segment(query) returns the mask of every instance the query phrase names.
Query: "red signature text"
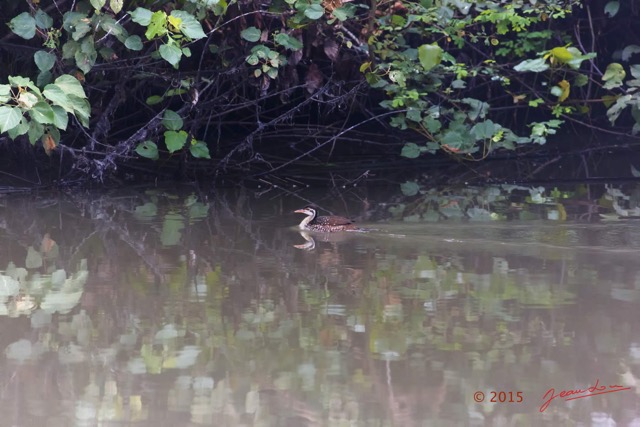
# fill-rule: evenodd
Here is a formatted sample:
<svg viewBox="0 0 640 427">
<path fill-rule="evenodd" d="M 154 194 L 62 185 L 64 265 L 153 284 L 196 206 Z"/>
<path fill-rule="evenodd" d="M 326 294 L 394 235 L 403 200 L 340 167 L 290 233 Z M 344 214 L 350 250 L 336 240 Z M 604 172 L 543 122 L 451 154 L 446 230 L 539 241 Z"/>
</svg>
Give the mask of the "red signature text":
<svg viewBox="0 0 640 427">
<path fill-rule="evenodd" d="M 597 379 L 594 385 L 585 389 L 577 389 L 563 390 L 556 394 L 555 388 L 550 388 L 543 397 L 544 402 L 539 409 L 539 412 L 544 412 L 553 400 L 559 397 L 567 401 L 604 394 L 609 393 L 618 392 L 631 389 L 620 385 L 599 385 L 599 379 Z"/>
</svg>

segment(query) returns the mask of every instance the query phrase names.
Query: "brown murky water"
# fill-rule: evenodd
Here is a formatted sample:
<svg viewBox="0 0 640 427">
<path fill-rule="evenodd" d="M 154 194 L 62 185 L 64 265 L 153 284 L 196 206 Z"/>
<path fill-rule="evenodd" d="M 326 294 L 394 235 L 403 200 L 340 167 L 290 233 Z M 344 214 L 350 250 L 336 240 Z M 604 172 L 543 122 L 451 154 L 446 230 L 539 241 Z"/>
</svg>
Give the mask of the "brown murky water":
<svg viewBox="0 0 640 427">
<path fill-rule="evenodd" d="M 304 234 L 291 227 L 303 218 L 290 212 L 312 200 L 341 214 L 366 217 L 380 200 L 363 190 L 349 193 L 345 197 L 258 193 L 243 191 L 203 195 L 189 189 L 102 193 L 7 197 L 0 199 L 0 426 L 90 426 L 533 426 L 537 425 L 640 426 L 640 224 L 632 220 L 592 224 L 552 221 L 465 221 L 364 223 L 376 232 L 323 235 Z"/>
</svg>

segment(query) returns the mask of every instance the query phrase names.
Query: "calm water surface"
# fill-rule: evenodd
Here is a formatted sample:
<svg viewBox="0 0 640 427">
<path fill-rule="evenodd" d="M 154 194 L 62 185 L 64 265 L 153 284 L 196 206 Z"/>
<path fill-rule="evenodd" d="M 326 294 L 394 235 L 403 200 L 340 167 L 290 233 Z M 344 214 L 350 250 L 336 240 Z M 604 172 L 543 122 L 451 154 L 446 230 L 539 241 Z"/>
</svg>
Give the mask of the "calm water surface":
<svg viewBox="0 0 640 427">
<path fill-rule="evenodd" d="M 247 190 L 204 195 L 190 190 L 150 190 L 95 194 L 4 196 L 0 204 L 0 426 L 471 426 L 640 426 L 640 224 L 632 220 L 590 224 L 567 221 L 503 221 L 375 222 L 370 212 L 381 209 L 376 195 L 363 190 L 341 195 L 261 194 Z M 324 235 L 302 234 L 293 227 L 303 217 L 290 212 L 307 204 L 309 199 L 336 213 L 359 217 L 376 232 Z"/>
</svg>

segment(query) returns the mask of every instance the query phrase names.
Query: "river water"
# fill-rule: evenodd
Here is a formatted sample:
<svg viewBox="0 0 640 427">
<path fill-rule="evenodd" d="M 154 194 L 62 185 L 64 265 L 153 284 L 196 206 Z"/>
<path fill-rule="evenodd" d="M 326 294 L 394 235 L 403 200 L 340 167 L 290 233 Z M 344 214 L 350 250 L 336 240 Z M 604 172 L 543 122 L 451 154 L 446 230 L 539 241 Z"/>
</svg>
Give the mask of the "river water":
<svg viewBox="0 0 640 427">
<path fill-rule="evenodd" d="M 615 209 L 600 216 L 592 208 L 572 211 L 569 203 L 540 199 L 533 191 L 524 201 L 448 194 L 411 204 L 392 203 L 390 195 L 364 189 L 319 193 L 265 189 L 202 193 L 189 187 L 84 193 L 5 195 L 0 203 L 0 426 L 387 426 L 639 426 L 640 422 L 640 226 L 633 218 L 633 199 L 609 190 Z M 291 211 L 312 202 L 334 213 L 358 218 L 369 233 L 303 234 L 294 227 L 303 217 Z"/>
</svg>

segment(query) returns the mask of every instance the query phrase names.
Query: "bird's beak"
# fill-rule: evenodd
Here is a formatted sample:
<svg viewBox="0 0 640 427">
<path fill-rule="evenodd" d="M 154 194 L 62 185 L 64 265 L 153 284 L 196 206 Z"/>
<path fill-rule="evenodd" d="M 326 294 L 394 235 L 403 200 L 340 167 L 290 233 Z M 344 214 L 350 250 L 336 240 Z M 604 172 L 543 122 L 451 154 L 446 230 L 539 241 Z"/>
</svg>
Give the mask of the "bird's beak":
<svg viewBox="0 0 640 427">
<path fill-rule="evenodd" d="M 304 209 L 297 209 L 299 210 L 295 210 L 294 213 L 298 213 L 307 214 L 308 212 Z"/>
</svg>

